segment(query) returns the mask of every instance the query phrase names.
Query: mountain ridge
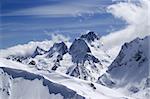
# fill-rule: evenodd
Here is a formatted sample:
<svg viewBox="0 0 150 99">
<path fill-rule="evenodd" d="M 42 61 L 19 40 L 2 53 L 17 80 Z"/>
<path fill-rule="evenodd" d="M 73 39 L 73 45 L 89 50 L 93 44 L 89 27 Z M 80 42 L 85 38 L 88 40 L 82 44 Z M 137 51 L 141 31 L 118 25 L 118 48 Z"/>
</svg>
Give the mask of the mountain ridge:
<svg viewBox="0 0 150 99">
<path fill-rule="evenodd" d="M 148 87 L 145 86 L 150 86 L 149 77 L 149 62 L 150 58 L 149 54 L 149 46 L 150 36 L 146 36 L 146 37 L 142 39 L 138 38 L 128 43 L 126 43 L 123 45 L 119 54 L 109 67 L 105 74 L 103 74 L 100 78 L 99 76 L 98 83 L 99 83 L 105 86 L 107 86 L 111 88 L 121 88 L 125 87 L 124 90 L 129 93 L 131 94 L 135 94 L 139 93 L 142 95 L 137 97 L 147 98 Z M 143 94 L 141 93 L 142 91 L 143 93 Z M 137 95 L 133 96 L 136 97 L 136 96 Z M 144 94 L 145 92 L 145 96 Z M 145 97 L 142 97 L 143 96 Z"/>
</svg>

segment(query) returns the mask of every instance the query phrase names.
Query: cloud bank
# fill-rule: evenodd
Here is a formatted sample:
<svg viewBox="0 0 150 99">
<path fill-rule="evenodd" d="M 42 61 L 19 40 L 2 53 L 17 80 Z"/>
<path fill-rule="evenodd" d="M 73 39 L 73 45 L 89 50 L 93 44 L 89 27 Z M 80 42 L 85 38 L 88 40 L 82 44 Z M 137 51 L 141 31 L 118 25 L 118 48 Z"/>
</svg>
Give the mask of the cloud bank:
<svg viewBox="0 0 150 99">
<path fill-rule="evenodd" d="M 107 12 L 112 14 L 113 15 L 117 18 L 119 18 L 125 21 L 128 25 L 124 29 L 117 31 L 111 33 L 105 36 L 103 36 L 101 40 L 108 49 L 110 53 L 117 54 L 119 49 L 120 49 L 121 45 L 122 45 L 126 42 L 128 42 L 138 37 L 142 38 L 150 34 L 150 21 L 149 23 L 150 17 L 150 7 L 149 9 L 150 4 L 150 0 L 140 0 L 138 4 L 136 4 L 132 2 L 119 2 L 119 3 L 108 6 L 107 11 Z"/>
<path fill-rule="evenodd" d="M 0 52 L 0 57 L 8 57 L 10 55 L 23 56 L 32 55 L 36 48 L 38 46 L 43 49 L 47 51 L 51 48 L 49 47 L 52 47 L 54 43 L 59 43 L 63 41 L 64 41 L 69 48 L 70 45 L 69 38 L 66 37 L 62 35 L 58 34 L 54 34 L 53 33 L 52 38 L 51 40 L 47 40 L 40 42 L 36 41 L 38 42 L 34 42 L 32 41 L 26 44 L 21 45 L 17 45 L 6 49 L 1 49 Z"/>
</svg>

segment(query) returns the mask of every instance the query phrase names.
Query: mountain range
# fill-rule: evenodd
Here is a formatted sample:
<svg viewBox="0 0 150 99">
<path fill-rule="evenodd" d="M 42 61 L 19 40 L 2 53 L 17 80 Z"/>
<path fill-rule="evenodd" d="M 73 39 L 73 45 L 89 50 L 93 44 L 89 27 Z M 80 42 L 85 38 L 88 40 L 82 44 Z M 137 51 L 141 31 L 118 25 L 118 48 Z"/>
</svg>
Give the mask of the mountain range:
<svg viewBox="0 0 150 99">
<path fill-rule="evenodd" d="M 0 93 L 1 91 L 0 98 L 5 99 L 25 99 L 28 97 L 32 97 L 36 96 L 36 99 L 40 99 L 44 95 L 44 99 L 48 99 L 51 97 L 54 97 L 50 99 L 100 99 L 97 97 L 101 97 L 103 99 L 148 99 L 149 95 L 150 86 L 149 67 L 149 61 L 150 57 L 149 50 L 149 44 L 150 36 L 146 36 L 144 39 L 137 38 L 130 42 L 124 44 L 121 49 L 117 57 L 114 60 L 111 55 L 107 54 L 104 46 L 101 41 L 101 37 L 92 31 L 89 32 L 84 34 L 77 38 L 72 42 L 65 42 L 63 41 L 51 43 L 46 43 L 38 44 L 32 48 L 31 47 L 32 51 L 29 50 L 29 54 L 8 54 L 1 58 L 0 65 Z M 24 83 L 27 89 L 33 91 L 37 88 L 37 92 L 33 93 L 26 93 L 25 96 L 19 92 L 20 88 L 18 87 L 22 87 L 24 92 L 26 91 L 23 85 Z M 31 83 L 31 85 L 35 84 L 34 89 L 29 88 Z M 46 45 L 47 49 L 43 48 L 44 44 Z M 45 93 L 42 92 L 44 89 Z M 114 95 L 117 94 L 118 96 Z"/>
<path fill-rule="evenodd" d="M 22 56 L 12 55 L 7 56 L 7 59 L 15 60 L 16 61 L 29 65 L 38 69 L 39 70 L 52 70 L 62 72 L 67 74 L 78 78 L 92 81 L 96 81 L 97 79 L 101 74 L 100 70 L 102 69 L 100 68 L 106 68 L 111 62 L 111 58 L 103 49 L 102 50 L 103 46 L 102 44 L 98 44 L 100 42 L 96 42 L 98 41 L 100 37 L 95 33 L 91 31 L 86 34 L 81 35 L 79 38 L 75 39 L 69 47 L 65 43 L 65 42 L 54 43 L 49 49 L 50 50 L 45 50 L 37 46 L 34 51 L 33 54 L 29 55 Z M 68 66 L 65 66 L 65 70 L 63 65 L 66 59 L 65 60 L 67 54 L 67 58 L 70 57 L 69 64 Z M 94 55 L 93 51 L 95 51 L 100 54 L 98 55 Z M 97 43 L 97 44 L 93 44 L 93 43 Z"/>
</svg>

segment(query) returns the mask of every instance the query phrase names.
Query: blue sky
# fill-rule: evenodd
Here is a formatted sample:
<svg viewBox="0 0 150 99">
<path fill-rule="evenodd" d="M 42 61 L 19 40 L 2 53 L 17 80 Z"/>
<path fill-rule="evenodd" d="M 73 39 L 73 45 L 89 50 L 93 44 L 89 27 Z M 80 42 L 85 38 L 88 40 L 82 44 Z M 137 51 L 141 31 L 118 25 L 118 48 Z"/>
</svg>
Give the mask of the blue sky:
<svg viewBox="0 0 150 99">
<path fill-rule="evenodd" d="M 62 34 L 68 36 L 73 40 L 74 38 L 87 31 L 88 30 L 94 31 L 98 33 L 100 34 L 98 35 L 105 35 L 113 31 L 116 31 L 121 29 L 125 27 L 126 25 L 125 21 L 120 20 L 109 13 L 107 13 L 106 8 L 110 5 L 111 5 L 117 2 L 113 2 L 110 0 L 1 0 L 1 11 L 0 15 L 1 19 L 0 32 L 0 48 L 5 48 L 16 45 L 17 44 L 22 44 L 26 43 L 30 41 L 41 41 L 47 39 L 51 39 L 50 34 L 55 33 Z"/>
</svg>

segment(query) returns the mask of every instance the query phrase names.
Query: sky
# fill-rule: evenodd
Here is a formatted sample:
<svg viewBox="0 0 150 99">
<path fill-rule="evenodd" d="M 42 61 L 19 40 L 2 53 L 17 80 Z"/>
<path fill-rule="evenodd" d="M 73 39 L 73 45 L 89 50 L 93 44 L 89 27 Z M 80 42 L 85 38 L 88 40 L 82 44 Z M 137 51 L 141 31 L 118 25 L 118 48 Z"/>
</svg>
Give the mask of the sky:
<svg viewBox="0 0 150 99">
<path fill-rule="evenodd" d="M 26 53 L 30 53 L 35 50 L 36 47 L 40 45 L 50 45 L 56 42 L 61 41 L 69 41 L 67 40 L 73 41 L 73 40 L 89 30 L 94 31 L 100 35 L 101 37 L 99 41 L 103 44 L 106 52 L 113 58 L 117 56 L 123 44 L 131 41 L 138 37 L 139 38 L 143 38 L 146 36 L 150 35 L 150 0 L 27 0 L 1 0 L 1 11 L 0 15 L 1 19 L 0 30 L 0 56 L 7 56 L 7 54 L 20 55 L 26 55 Z"/>
<path fill-rule="evenodd" d="M 49 40 L 53 38 L 53 34 L 63 35 L 68 38 L 73 41 L 76 38 L 87 31 L 93 31 L 97 33 L 101 36 L 101 41 L 105 46 L 108 52 L 116 54 L 125 42 L 129 42 L 138 37 L 142 38 L 150 34 L 150 21 L 149 23 L 150 18 L 150 0 L 0 0 L 1 1 L 0 20 L 1 18 L 0 25 L 0 49 L 7 48 L 19 44 L 25 44 L 31 41 L 38 41 Z"/>
<path fill-rule="evenodd" d="M 117 18 L 110 13 L 107 12 L 107 7 L 111 5 L 116 3 L 116 1 L 108 0 L 0 0 L 1 2 L 1 11 L 0 16 L 1 20 L 0 31 L 0 49 L 5 48 L 6 48 L 19 44 L 24 44 L 30 41 L 42 41 L 46 39 L 51 39 L 51 34 L 62 34 L 71 38 L 71 40 L 74 40 L 74 38 L 79 36 L 83 33 L 84 33 L 88 30 L 94 31 L 100 35 L 101 36 L 109 34 L 111 32 L 120 30 L 126 27 L 127 23 L 124 20 Z"/>
</svg>

